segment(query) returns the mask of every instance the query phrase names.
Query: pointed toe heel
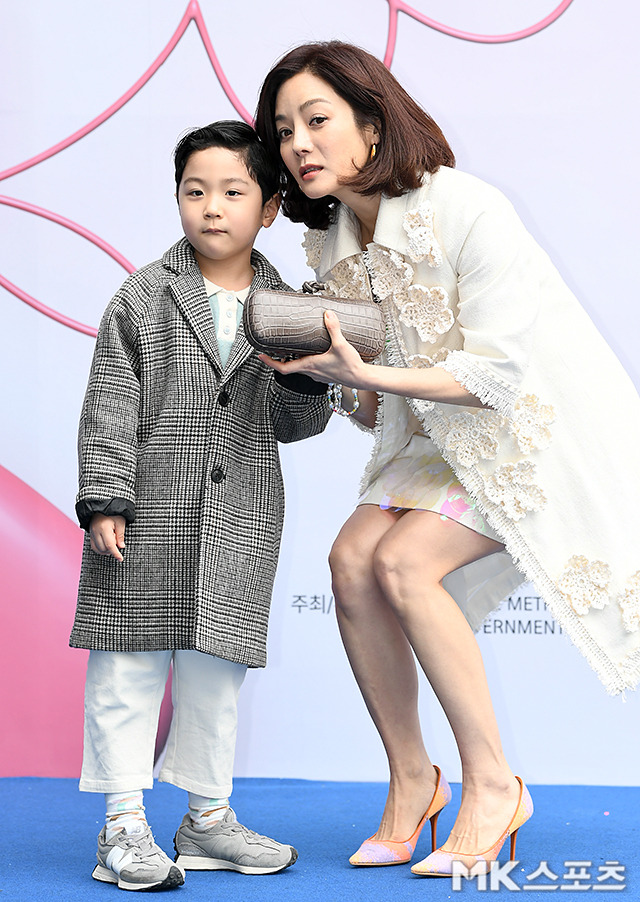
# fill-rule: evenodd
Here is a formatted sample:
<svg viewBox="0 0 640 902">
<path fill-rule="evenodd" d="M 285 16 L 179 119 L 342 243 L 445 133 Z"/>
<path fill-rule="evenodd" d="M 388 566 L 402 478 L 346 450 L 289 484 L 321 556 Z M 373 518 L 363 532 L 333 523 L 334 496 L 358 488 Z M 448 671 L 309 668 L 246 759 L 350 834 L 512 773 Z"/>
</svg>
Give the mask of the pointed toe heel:
<svg viewBox="0 0 640 902">
<path fill-rule="evenodd" d="M 356 867 L 377 866 L 384 866 L 408 863 L 411 859 L 416 845 L 425 823 L 429 820 L 431 825 L 432 850 L 436 848 L 437 820 L 442 809 L 447 805 L 451 798 L 451 790 L 439 767 L 433 765 L 437 776 L 436 787 L 431 802 L 412 836 L 407 841 L 376 840 L 372 837 L 364 841 L 360 847 L 349 860 L 350 864 Z"/>
<path fill-rule="evenodd" d="M 461 861 L 466 867 L 470 868 L 483 861 L 489 869 L 491 861 L 496 861 L 501 850 L 507 838 L 511 837 L 510 848 L 510 860 L 515 860 L 516 839 L 520 828 L 531 816 L 533 812 L 533 803 L 529 792 L 520 777 L 516 776 L 520 789 L 519 799 L 514 815 L 506 829 L 492 846 L 483 852 L 449 852 L 438 848 L 423 860 L 412 866 L 411 872 L 418 876 L 451 876 L 453 871 L 453 861 Z"/>
</svg>

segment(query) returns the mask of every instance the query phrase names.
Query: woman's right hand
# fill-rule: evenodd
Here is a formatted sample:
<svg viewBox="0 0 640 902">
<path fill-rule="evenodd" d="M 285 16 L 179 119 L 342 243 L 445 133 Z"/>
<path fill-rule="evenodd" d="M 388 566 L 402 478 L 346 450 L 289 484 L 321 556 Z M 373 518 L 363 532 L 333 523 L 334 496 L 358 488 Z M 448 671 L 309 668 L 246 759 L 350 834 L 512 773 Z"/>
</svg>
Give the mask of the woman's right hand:
<svg viewBox="0 0 640 902">
<path fill-rule="evenodd" d="M 361 390 L 366 366 L 356 350 L 345 338 L 341 330 L 339 320 L 334 311 L 326 310 L 324 316 L 325 324 L 331 340 L 331 346 L 328 351 L 322 354 L 305 356 L 284 362 L 271 358 L 264 354 L 259 355 L 262 361 L 282 374 L 303 373 L 320 382 L 329 383 L 334 382 L 346 386 L 358 388 L 360 403 L 358 410 L 352 415 L 365 426 L 372 428 L 375 424 L 378 399 L 376 391 Z M 343 388 L 343 406 L 345 410 L 353 409 L 354 399 L 350 388 Z"/>
<path fill-rule="evenodd" d="M 126 521 L 123 516 L 109 516 L 97 513 L 92 516 L 89 528 L 91 547 L 94 552 L 101 555 L 110 555 L 120 562 L 124 560 L 121 550 L 125 549 L 125 533 Z"/>
<path fill-rule="evenodd" d="M 365 365 L 355 349 L 343 336 L 338 318 L 334 311 L 326 310 L 324 316 L 325 324 L 331 340 L 331 347 L 325 353 L 306 356 L 284 362 L 276 360 L 264 354 L 259 355 L 261 360 L 272 368 L 283 374 L 296 373 L 303 373 L 320 382 L 327 383 L 333 382 L 356 387 L 361 386 Z"/>
</svg>

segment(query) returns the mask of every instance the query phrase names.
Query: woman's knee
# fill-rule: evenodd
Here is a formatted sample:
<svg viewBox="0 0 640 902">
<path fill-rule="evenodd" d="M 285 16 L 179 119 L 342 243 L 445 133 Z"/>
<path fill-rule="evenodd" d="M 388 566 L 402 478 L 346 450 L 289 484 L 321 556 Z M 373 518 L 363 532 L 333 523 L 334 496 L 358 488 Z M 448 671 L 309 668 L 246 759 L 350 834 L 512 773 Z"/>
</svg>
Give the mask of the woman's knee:
<svg viewBox="0 0 640 902">
<path fill-rule="evenodd" d="M 340 584 L 351 581 L 363 573 L 366 567 L 363 561 L 362 551 L 358 547 L 356 542 L 351 539 L 338 536 L 331 548 L 328 559 L 333 581 Z"/>
<path fill-rule="evenodd" d="M 387 540 L 380 543 L 373 558 L 373 569 L 376 580 L 391 607 L 400 615 L 408 605 L 414 604 L 418 596 L 424 599 L 428 598 L 430 585 L 438 584 L 437 568 L 430 566 L 428 554 L 423 548 L 418 556 L 415 548 L 409 547 L 398 541 Z"/>
<path fill-rule="evenodd" d="M 344 609 L 357 604 L 360 596 L 366 594 L 374 579 L 372 563 L 372 552 L 366 550 L 357 541 L 339 536 L 334 543 L 329 554 L 329 565 L 331 570 L 333 590 L 337 606 Z"/>
<path fill-rule="evenodd" d="M 373 569 L 377 580 L 385 595 L 393 597 L 401 591 L 401 587 L 404 577 L 404 572 L 408 568 L 406 549 L 404 556 L 396 543 L 392 541 L 380 542 L 373 559 Z"/>
</svg>

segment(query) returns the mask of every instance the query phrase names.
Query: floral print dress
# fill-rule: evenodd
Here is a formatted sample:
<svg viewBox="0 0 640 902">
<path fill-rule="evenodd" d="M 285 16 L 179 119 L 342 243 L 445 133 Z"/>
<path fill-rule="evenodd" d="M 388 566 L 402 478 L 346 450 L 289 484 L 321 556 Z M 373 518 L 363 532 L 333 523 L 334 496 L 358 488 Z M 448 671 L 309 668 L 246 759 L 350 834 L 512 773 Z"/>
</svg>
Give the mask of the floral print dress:
<svg viewBox="0 0 640 902">
<path fill-rule="evenodd" d="M 357 504 L 374 504 L 383 509 L 410 509 L 429 511 L 439 514 L 442 520 L 454 520 L 471 529 L 497 541 L 501 540 L 481 513 L 474 498 L 463 486 L 431 440 L 421 429 L 419 421 L 414 417 L 416 429 L 406 445 L 396 453 L 395 457 L 385 465 L 374 480 L 365 490 Z"/>
</svg>

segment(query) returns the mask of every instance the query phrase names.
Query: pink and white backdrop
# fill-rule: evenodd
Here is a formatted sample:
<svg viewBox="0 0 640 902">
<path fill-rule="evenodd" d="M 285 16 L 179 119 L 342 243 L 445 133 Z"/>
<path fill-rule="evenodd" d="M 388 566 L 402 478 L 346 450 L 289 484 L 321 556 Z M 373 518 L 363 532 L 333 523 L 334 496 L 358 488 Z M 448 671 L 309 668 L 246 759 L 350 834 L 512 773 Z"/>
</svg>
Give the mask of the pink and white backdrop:
<svg viewBox="0 0 640 902">
<path fill-rule="evenodd" d="M 69 0 L 4 3 L 0 18 L 0 229 L 0 610 L 1 775 L 75 776 L 81 757 L 82 687 L 86 653 L 66 647 L 75 601 L 81 534 L 74 521 L 76 426 L 100 313 L 127 272 L 159 256 L 180 234 L 172 183 L 171 151 L 182 130 L 220 118 L 251 117 L 263 74 L 282 52 L 304 40 L 338 38 L 355 41 L 380 57 L 444 128 L 462 167 L 494 183 L 509 195 L 638 384 L 640 322 L 634 273 L 638 232 L 637 3 L 626 0 L 609 7 L 596 0 L 491 0 L 416 0 L 412 6 L 399 0 L 325 0 L 321 5 L 259 0 L 94 0 L 88 5 Z M 333 779 L 385 780 L 387 764 L 351 677 L 337 636 L 326 556 L 332 538 L 354 504 L 358 477 L 368 454 L 368 439 L 340 420 L 322 436 L 283 450 L 288 508 L 271 625 L 269 667 L 249 675 L 242 694 L 237 775 Z M 533 585 L 524 585 L 486 624 L 480 639 L 508 754 L 514 768 L 532 782 L 637 784 L 638 697 L 610 698 L 546 613 Z M 301 228 L 280 219 L 258 244 L 293 285 L 308 277 L 300 244 Z M 425 683 L 421 700 L 425 735 L 435 760 L 456 780 L 458 761 L 448 728 Z M 625 473 L 620 473 L 620 493 L 610 504 L 625 508 Z"/>
</svg>

